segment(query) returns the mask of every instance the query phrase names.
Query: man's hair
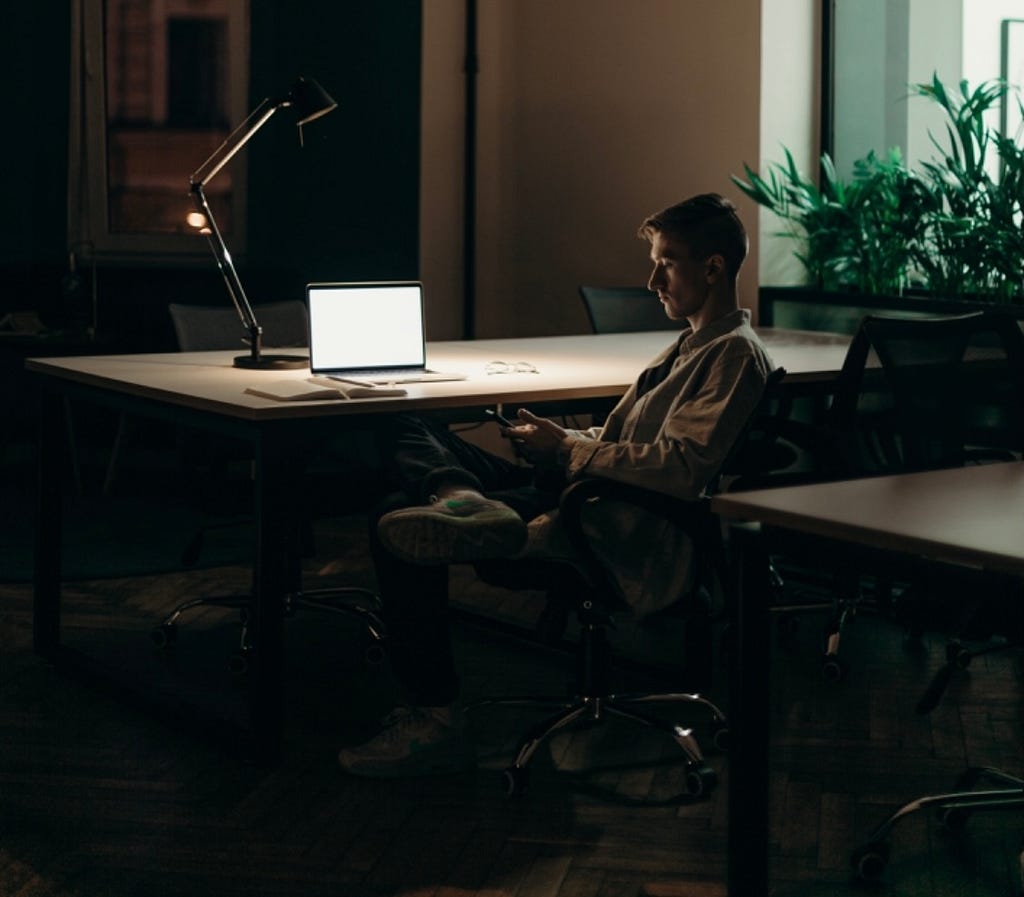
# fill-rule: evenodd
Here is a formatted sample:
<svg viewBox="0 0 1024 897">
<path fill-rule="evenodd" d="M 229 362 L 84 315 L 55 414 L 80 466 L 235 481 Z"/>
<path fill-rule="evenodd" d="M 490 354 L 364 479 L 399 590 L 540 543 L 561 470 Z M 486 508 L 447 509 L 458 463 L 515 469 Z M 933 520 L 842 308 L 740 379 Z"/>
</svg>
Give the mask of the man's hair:
<svg viewBox="0 0 1024 897">
<path fill-rule="evenodd" d="M 695 196 L 669 207 L 645 219 L 638 230 L 638 236 L 649 241 L 658 233 L 677 240 L 686 245 L 693 257 L 704 259 L 714 254 L 722 254 L 729 280 L 735 280 L 747 253 L 749 243 L 746 231 L 732 202 L 717 193 L 708 193 Z"/>
</svg>

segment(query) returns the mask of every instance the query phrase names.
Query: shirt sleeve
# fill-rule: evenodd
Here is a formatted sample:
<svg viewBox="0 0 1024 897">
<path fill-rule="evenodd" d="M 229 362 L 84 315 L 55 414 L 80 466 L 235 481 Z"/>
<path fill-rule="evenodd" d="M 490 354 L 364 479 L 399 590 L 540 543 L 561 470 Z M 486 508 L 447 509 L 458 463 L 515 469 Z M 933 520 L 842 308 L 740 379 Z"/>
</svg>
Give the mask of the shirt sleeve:
<svg viewBox="0 0 1024 897">
<path fill-rule="evenodd" d="M 617 406 L 606 429 L 619 434 L 617 440 L 606 431 L 600 440 L 580 440 L 570 433 L 562 444 L 568 478 L 598 476 L 629 483 L 686 499 L 697 499 L 719 469 L 761 397 L 767 374 L 767 367 L 755 352 L 725 342 L 708 356 L 702 371 L 688 395 L 650 397 L 652 406 L 669 402 L 655 438 L 648 442 L 631 441 L 631 422 L 644 415 L 643 400 L 632 399 L 633 407 Z M 623 401 L 631 399 L 628 392 Z"/>
</svg>

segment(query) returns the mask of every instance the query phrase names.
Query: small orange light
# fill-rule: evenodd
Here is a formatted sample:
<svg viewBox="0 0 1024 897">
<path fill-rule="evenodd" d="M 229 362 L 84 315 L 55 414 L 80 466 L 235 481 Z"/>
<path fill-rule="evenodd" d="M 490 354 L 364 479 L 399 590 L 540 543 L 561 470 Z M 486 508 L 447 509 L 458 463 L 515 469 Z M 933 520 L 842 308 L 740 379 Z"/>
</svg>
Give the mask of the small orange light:
<svg viewBox="0 0 1024 897">
<path fill-rule="evenodd" d="M 207 220 L 205 215 L 197 211 L 192 211 L 187 215 L 186 220 L 188 225 L 202 232 L 202 229 L 207 227 Z"/>
</svg>

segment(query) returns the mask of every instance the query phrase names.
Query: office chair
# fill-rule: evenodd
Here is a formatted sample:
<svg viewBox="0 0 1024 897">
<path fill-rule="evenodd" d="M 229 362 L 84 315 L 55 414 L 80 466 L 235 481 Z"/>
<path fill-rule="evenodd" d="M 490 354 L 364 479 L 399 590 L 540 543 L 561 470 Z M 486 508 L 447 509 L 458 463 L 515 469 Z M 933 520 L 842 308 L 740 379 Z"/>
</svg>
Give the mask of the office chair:
<svg viewBox="0 0 1024 897">
<path fill-rule="evenodd" d="M 970 766 L 962 771 L 948 791 L 921 796 L 905 802 L 874 827 L 864 841 L 850 853 L 850 862 L 854 876 L 865 882 L 876 883 L 882 876 L 891 856 L 890 835 L 899 824 L 921 811 L 931 811 L 942 830 L 953 835 L 963 834 L 971 817 L 978 813 L 1012 811 L 1019 822 L 1024 805 L 1024 777 L 992 766 Z M 972 570 L 970 580 L 976 593 L 985 595 L 992 606 L 1012 610 L 1002 627 L 1006 639 L 992 640 L 987 646 L 969 651 L 971 658 L 996 650 L 1019 649 L 1024 642 L 1024 587 L 1020 581 Z M 938 705 L 953 672 L 965 668 L 970 658 L 965 660 L 957 641 L 947 644 L 947 663 L 939 670 L 918 706 L 918 712 L 928 712 Z M 1024 841 L 1022 839 L 1019 860 L 1021 893 L 1024 893 Z"/>
<path fill-rule="evenodd" d="M 368 661 L 378 662 L 382 659 L 385 634 L 377 595 L 368 590 L 356 587 L 306 589 L 301 586 L 300 556 L 312 551 L 312 525 L 304 518 L 292 536 L 289 550 L 294 586 L 284 598 L 285 615 L 290 616 L 300 609 L 311 609 L 343 615 L 358 620 L 365 628 L 371 640 L 366 652 Z M 168 306 L 181 352 L 235 348 L 244 334 L 237 313 L 230 307 L 191 306 L 173 303 Z M 240 610 L 241 626 L 239 647 L 229 658 L 229 669 L 240 676 L 247 671 L 252 646 L 249 639 L 247 611 L 253 596 L 247 593 L 201 596 L 180 603 L 152 630 L 151 637 L 156 647 L 165 649 L 177 642 L 179 618 L 190 610 L 206 606 L 233 608 Z M 308 345 L 308 322 L 305 304 L 300 301 L 288 301 L 256 306 L 256 315 L 266 334 L 266 346 L 299 347 Z M 251 476 L 251 460 L 247 455 L 240 460 L 234 446 L 219 442 L 208 434 L 190 431 L 180 435 L 183 457 L 197 466 L 206 466 L 206 484 L 218 483 L 226 476 L 226 462 L 242 460 Z M 198 561 L 206 534 L 213 523 L 201 528 L 181 553 L 183 566 L 192 566 Z M 205 501 L 212 488 L 201 485 L 199 490 Z M 233 519 L 215 526 L 237 526 L 241 521 Z"/>
<path fill-rule="evenodd" d="M 486 698 L 473 704 L 472 708 L 493 705 L 555 707 L 555 712 L 535 724 L 521 737 L 513 761 L 502 773 L 507 794 L 523 793 L 528 787 L 530 760 L 539 746 L 556 731 L 580 721 L 600 722 L 610 715 L 667 733 L 679 745 L 686 759 L 685 789 L 690 799 L 705 796 L 716 786 L 717 775 L 706 763 L 692 730 L 644 711 L 644 705 L 674 703 L 698 705 L 711 713 L 709 733 L 715 748 L 724 748 L 728 738 L 728 725 L 722 711 L 699 693 L 670 692 L 664 693 L 618 694 L 612 691 L 610 677 L 612 661 L 608 635 L 616 613 L 623 608 L 617 585 L 584 526 L 584 510 L 594 500 L 629 504 L 682 528 L 694 543 L 695 580 L 688 594 L 680 599 L 674 609 L 684 614 L 683 677 L 707 680 L 712 664 L 712 617 L 706 596 L 713 594 L 716 578 L 727 595 L 732 590 L 721 525 L 710 509 L 710 497 L 688 502 L 635 486 L 597 477 L 574 482 L 561 494 L 559 515 L 574 550 L 574 562 L 541 562 L 524 574 L 505 563 L 476 564 L 481 579 L 494 585 L 517 588 L 545 587 L 558 593 L 548 599 L 571 607 L 579 625 L 579 640 L 576 651 L 575 693 L 571 696 L 515 696 Z M 761 428 L 776 399 L 785 370 L 779 368 L 771 374 L 762 399 L 707 492 L 708 496 L 723 486 L 727 474 L 736 484 L 744 482 L 737 464 L 741 458 L 755 459 L 758 453 L 745 451 L 759 439 L 774 438 Z"/>
<path fill-rule="evenodd" d="M 248 335 L 236 311 L 230 306 L 199 306 L 171 302 L 168 306 L 180 351 L 204 351 L 239 347 Z M 298 299 L 256 305 L 254 310 L 264 332 L 265 345 L 272 347 L 304 347 L 308 345 L 308 319 L 304 303 Z"/>
<path fill-rule="evenodd" d="M 890 859 L 889 836 L 897 825 L 919 811 L 933 811 L 940 826 L 953 835 L 964 831 L 971 816 L 981 812 L 1016 811 L 1018 820 L 1024 805 L 1024 778 L 993 767 L 973 766 L 964 770 L 955 781 L 951 791 L 916 798 L 905 803 L 889 815 L 873 829 L 866 840 L 851 852 L 850 860 L 853 873 L 864 882 L 877 882 L 881 877 Z M 1024 893 L 1024 841 L 1019 856 L 1021 875 L 1021 893 Z M 1023 599 L 1018 585 L 1017 591 L 1012 600 L 1019 602 Z"/>
<path fill-rule="evenodd" d="M 184 430 L 178 429 L 178 452 L 184 469 L 199 481 L 192 492 L 203 497 L 204 504 L 228 505 L 224 491 L 240 478 L 232 474 L 232 467 L 245 467 L 244 486 L 247 490 L 251 472 L 251 459 L 244 448 L 200 430 Z M 188 352 L 239 348 L 247 338 L 248 333 L 235 310 L 230 305 L 204 306 L 170 303 L 168 309 L 174 329 L 179 351 Z M 308 317 L 304 303 L 297 299 L 256 305 L 255 313 L 263 328 L 265 345 L 274 348 L 292 348 L 308 346 Z M 231 528 L 240 524 L 233 514 L 227 521 L 201 526 L 182 552 L 182 566 L 193 567 L 201 556 L 207 534 L 214 529 Z M 247 520 L 249 516 L 247 508 L 243 516 Z"/>
<path fill-rule="evenodd" d="M 679 322 L 668 318 L 662 305 L 655 294 L 644 287 L 607 287 L 580 285 L 579 292 L 593 333 L 617 333 L 661 330 L 678 331 L 682 328 Z"/>
<path fill-rule="evenodd" d="M 849 348 L 829 406 L 821 422 L 782 421 L 779 429 L 787 440 L 800 446 L 811 462 L 802 472 L 775 480 L 780 484 L 909 472 L 1019 457 L 1024 444 L 1021 403 L 1024 392 L 1024 338 L 1015 320 L 995 311 L 961 316 L 914 318 L 868 315 L 862 321 Z M 897 587 L 883 569 L 870 586 L 858 569 L 846 565 L 832 572 L 830 612 L 823 636 L 822 672 L 826 679 L 839 682 L 846 674 L 846 663 L 839 653 L 843 630 L 859 611 L 874 610 L 891 616 L 912 606 L 913 589 L 922 589 L 924 583 L 904 584 L 899 609 L 893 602 Z M 786 536 L 790 557 L 813 554 L 811 539 Z M 973 655 L 957 644 L 956 661 L 965 665 Z M 809 607 L 783 605 L 775 609 L 790 614 Z M 775 562 L 786 569 L 785 548 Z M 919 625 L 912 617 L 904 621 L 912 631 Z M 929 691 L 932 702 L 938 694 L 938 683 Z"/>
<path fill-rule="evenodd" d="M 195 306 L 171 302 L 168 307 L 180 351 L 200 351 L 235 348 L 240 346 L 246 334 L 238 315 L 230 306 Z M 308 344 L 307 319 L 304 303 L 298 299 L 257 305 L 256 314 L 266 335 L 266 345 L 276 347 L 300 347 Z M 130 430 L 129 419 L 123 412 L 119 417 L 106 468 L 102 490 L 102 495 L 108 495 L 113 491 L 122 451 Z"/>
<path fill-rule="evenodd" d="M 889 407 L 877 408 L 872 449 L 880 468 L 909 471 L 1019 459 L 1024 451 L 1024 337 L 1015 318 L 991 311 L 949 318 L 914 321 L 871 317 L 862 323 L 866 338 L 877 353 L 890 395 Z M 958 625 L 991 636 L 973 645 L 957 631 L 946 644 L 946 663 L 937 671 L 917 705 L 918 713 L 928 713 L 938 705 L 953 675 L 982 654 L 1019 647 L 1024 639 L 1024 621 L 1019 614 L 1023 593 L 1018 581 L 977 571 L 955 579 L 940 571 L 940 575 L 911 581 L 910 588 L 923 593 L 919 601 L 924 611 L 935 612 L 930 599 L 943 590 L 963 606 Z M 971 767 L 962 773 L 950 792 L 916 798 L 889 815 L 850 856 L 853 870 L 865 882 L 879 879 L 889 859 L 888 835 L 899 822 L 922 809 L 934 810 L 941 825 L 950 832 L 961 832 L 974 812 L 1018 810 L 1024 806 L 1024 779 L 990 767 Z M 1022 849 L 1022 888 L 1024 884 L 1024 853 Z"/>
</svg>

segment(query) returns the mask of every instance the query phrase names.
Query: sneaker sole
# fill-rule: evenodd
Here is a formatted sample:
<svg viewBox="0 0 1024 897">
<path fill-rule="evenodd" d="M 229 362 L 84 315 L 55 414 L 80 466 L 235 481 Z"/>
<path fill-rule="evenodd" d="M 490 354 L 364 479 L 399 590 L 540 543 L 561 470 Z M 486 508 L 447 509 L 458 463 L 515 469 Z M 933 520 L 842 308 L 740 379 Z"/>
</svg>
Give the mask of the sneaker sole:
<svg viewBox="0 0 1024 897">
<path fill-rule="evenodd" d="M 381 520 L 378 530 L 382 542 L 397 556 L 409 562 L 420 564 L 437 564 L 467 562 L 515 555 L 524 547 L 527 537 L 526 524 L 512 512 L 482 512 L 466 518 L 443 515 L 431 515 L 420 508 L 404 511 L 396 511 Z"/>
</svg>

